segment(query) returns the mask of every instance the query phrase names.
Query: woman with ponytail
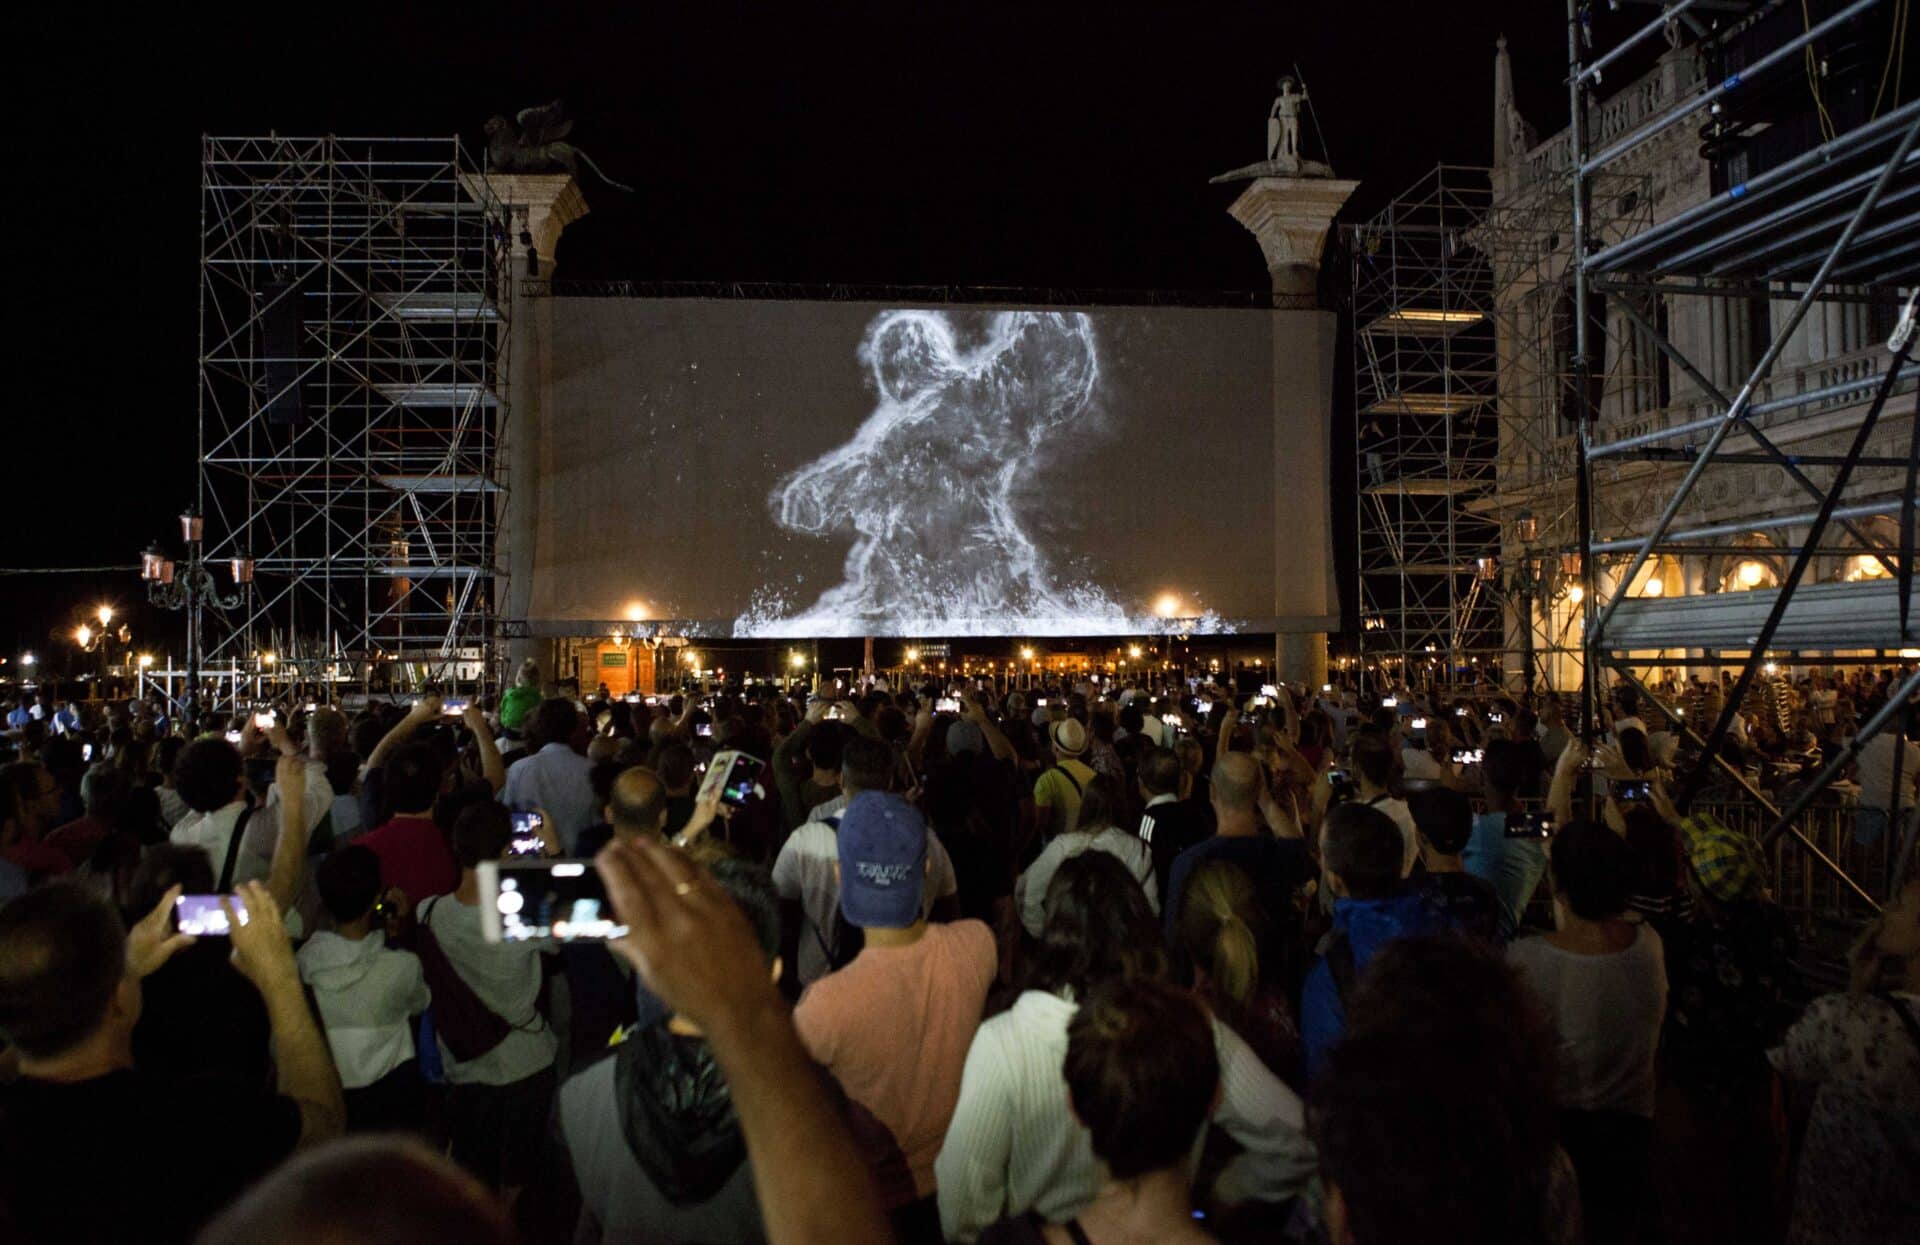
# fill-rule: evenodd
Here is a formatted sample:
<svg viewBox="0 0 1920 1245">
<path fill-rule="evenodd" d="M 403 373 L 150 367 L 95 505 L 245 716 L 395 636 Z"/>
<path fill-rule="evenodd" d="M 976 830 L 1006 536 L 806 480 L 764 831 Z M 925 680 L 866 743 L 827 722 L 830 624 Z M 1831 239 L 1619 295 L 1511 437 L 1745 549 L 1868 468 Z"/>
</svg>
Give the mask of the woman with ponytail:
<svg viewBox="0 0 1920 1245">
<path fill-rule="evenodd" d="M 1189 880 L 1175 930 L 1178 955 L 1191 968 L 1194 994 L 1224 1023 L 1233 1029 L 1277 1076 L 1297 1087 L 1301 1082 L 1302 1040 L 1288 1004 L 1278 939 L 1247 872 L 1229 861 L 1212 861 L 1196 869 Z"/>
</svg>

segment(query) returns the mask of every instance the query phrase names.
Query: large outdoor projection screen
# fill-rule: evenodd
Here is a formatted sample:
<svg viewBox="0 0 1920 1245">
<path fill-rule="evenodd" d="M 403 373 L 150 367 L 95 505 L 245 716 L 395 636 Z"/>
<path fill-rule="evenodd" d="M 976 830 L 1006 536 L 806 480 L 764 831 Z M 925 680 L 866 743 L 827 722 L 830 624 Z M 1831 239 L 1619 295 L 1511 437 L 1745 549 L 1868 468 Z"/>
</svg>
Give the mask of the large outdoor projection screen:
<svg viewBox="0 0 1920 1245">
<path fill-rule="evenodd" d="M 1256 310 L 909 308 L 862 303 L 675 299 L 553 298 L 541 370 L 529 622 L 553 632 L 642 619 L 685 634 L 782 637 L 1087 635 L 1270 630 L 1276 609 L 1270 317 Z"/>
</svg>

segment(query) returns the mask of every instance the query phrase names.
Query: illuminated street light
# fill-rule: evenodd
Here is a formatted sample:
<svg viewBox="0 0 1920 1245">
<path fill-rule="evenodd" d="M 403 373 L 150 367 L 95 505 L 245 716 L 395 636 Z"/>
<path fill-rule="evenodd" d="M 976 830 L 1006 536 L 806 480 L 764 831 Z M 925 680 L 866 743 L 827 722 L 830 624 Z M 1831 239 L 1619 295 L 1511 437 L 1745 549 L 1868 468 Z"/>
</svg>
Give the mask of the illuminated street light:
<svg viewBox="0 0 1920 1245">
<path fill-rule="evenodd" d="M 103 632 L 109 626 L 114 615 L 111 605 L 103 604 L 98 607 L 96 614 Z"/>
<path fill-rule="evenodd" d="M 1181 602 L 1177 595 L 1170 592 L 1161 594 L 1157 600 L 1154 607 L 1157 614 L 1163 618 L 1170 619 L 1179 615 L 1181 608 Z"/>
<path fill-rule="evenodd" d="M 797 669 L 804 667 L 807 663 L 807 658 L 803 655 L 797 652 L 790 655 L 790 665 Z"/>
<path fill-rule="evenodd" d="M 85 648 L 90 645 L 93 635 L 92 629 L 88 625 L 83 624 L 75 630 L 75 639 L 80 647 Z"/>
<path fill-rule="evenodd" d="M 1022 660 L 1031 661 L 1034 659 L 1034 650 L 1029 647 L 1023 647 L 1020 652 Z"/>
<path fill-rule="evenodd" d="M 920 660 L 920 653 L 918 649 L 909 648 L 906 652 L 906 659 L 909 664 L 917 664 Z"/>
<path fill-rule="evenodd" d="M 154 663 L 154 657 L 150 654 L 140 654 L 137 659 L 138 667 L 143 670 L 150 668 Z"/>
<path fill-rule="evenodd" d="M 1129 658 L 1136 659 L 1141 658 L 1142 650 L 1138 644 L 1129 646 L 1128 651 Z"/>
</svg>

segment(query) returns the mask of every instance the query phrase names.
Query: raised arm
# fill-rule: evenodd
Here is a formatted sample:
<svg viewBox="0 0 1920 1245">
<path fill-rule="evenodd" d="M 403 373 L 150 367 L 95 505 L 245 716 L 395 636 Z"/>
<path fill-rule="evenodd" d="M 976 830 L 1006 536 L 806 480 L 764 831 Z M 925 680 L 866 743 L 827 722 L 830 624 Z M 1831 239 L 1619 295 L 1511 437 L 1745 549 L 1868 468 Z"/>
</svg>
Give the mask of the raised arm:
<svg viewBox="0 0 1920 1245">
<path fill-rule="evenodd" d="M 1564 827 L 1572 822 L 1573 793 L 1587 755 L 1584 745 L 1576 736 L 1571 738 L 1556 764 L 1547 798 L 1547 807 L 1553 818 L 1555 828 Z"/>
<path fill-rule="evenodd" d="M 704 1031 L 726 1080 L 747 1147 L 763 1222 L 770 1245 L 888 1242 L 893 1239 L 869 1174 L 798 1037 L 788 1011 L 764 967 L 764 955 L 739 906 L 705 872 L 676 849 L 644 841 L 610 844 L 596 860 L 613 908 L 631 932 L 609 946 L 632 963 L 650 990 Z"/>
<path fill-rule="evenodd" d="M 279 908 L 267 888 L 251 881 L 236 888 L 236 896 L 221 901 L 228 915 L 235 967 L 259 988 L 268 1012 L 280 1093 L 295 1101 L 301 1116 L 300 1148 L 308 1147 L 340 1135 L 345 1125 L 345 1110 L 339 1079 L 327 1044 L 308 1005 Z M 235 910 L 236 901 L 248 918 L 242 924 Z"/>
<path fill-rule="evenodd" d="M 1015 761 L 1016 755 L 1011 743 L 981 705 L 963 692 L 960 697 L 964 717 L 979 727 L 993 756 L 997 759 L 1009 762 Z"/>
<path fill-rule="evenodd" d="M 932 733 L 933 719 L 931 702 L 923 698 L 920 703 L 915 719 L 913 731 L 907 746 L 907 755 L 916 774 L 923 770 L 923 761 L 926 745 Z"/>
<path fill-rule="evenodd" d="M 275 781 L 279 794 L 279 828 L 269 868 L 267 888 L 282 914 L 294 906 L 304 885 L 309 832 L 305 810 L 306 802 L 307 762 L 297 753 L 281 754 L 277 764 Z"/>
<path fill-rule="evenodd" d="M 773 766 L 775 786 L 781 803 L 782 815 L 788 829 L 795 829 L 804 821 L 807 814 L 799 777 L 794 773 L 793 758 L 805 755 L 806 744 L 825 709 L 824 704 L 817 702 L 809 706 L 806 718 L 774 749 Z"/>
<path fill-rule="evenodd" d="M 483 712 L 477 706 L 470 704 L 462 714 L 463 721 L 475 739 L 483 774 L 496 796 L 504 789 L 506 781 L 506 768 Z"/>
<path fill-rule="evenodd" d="M 428 722 L 439 716 L 442 707 L 439 696 L 430 695 L 423 698 L 412 707 L 407 715 L 384 735 L 365 763 L 368 770 L 382 768 L 390 754 Z"/>
</svg>

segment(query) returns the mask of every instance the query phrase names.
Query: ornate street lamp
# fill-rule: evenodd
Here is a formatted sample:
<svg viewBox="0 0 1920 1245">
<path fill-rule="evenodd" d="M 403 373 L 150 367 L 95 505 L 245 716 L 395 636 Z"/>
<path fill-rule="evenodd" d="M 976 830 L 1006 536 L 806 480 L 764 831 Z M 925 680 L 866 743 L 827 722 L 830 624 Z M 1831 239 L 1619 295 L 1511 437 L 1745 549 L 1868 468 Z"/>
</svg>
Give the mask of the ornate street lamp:
<svg viewBox="0 0 1920 1245">
<path fill-rule="evenodd" d="M 172 611 L 185 611 L 187 619 L 187 707 L 190 715 L 197 714 L 204 610 L 208 604 L 223 610 L 238 608 L 243 599 L 243 592 L 221 593 L 204 557 L 205 519 L 191 507 L 179 516 L 183 541 L 188 548 L 184 565 L 167 558 L 159 542 L 153 542 L 141 556 L 141 578 L 147 585 L 149 602 L 156 607 Z M 254 562 L 244 554 L 231 558 L 230 569 L 235 584 L 243 590 L 253 582 Z"/>
</svg>

